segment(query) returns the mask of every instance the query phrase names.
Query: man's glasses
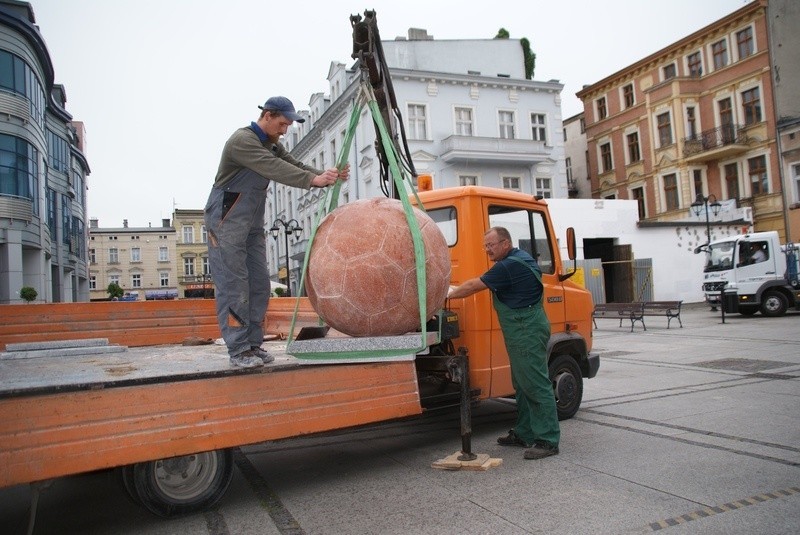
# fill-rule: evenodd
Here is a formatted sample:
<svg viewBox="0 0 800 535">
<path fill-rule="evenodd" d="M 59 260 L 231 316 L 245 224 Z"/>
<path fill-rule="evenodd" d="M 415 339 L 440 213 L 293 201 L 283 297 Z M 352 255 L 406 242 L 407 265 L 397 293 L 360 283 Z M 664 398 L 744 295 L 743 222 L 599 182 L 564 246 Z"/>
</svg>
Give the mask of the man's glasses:
<svg viewBox="0 0 800 535">
<path fill-rule="evenodd" d="M 506 241 L 506 239 L 502 239 L 498 241 L 493 243 L 485 243 L 484 245 L 484 249 L 492 249 L 504 241 Z"/>
</svg>

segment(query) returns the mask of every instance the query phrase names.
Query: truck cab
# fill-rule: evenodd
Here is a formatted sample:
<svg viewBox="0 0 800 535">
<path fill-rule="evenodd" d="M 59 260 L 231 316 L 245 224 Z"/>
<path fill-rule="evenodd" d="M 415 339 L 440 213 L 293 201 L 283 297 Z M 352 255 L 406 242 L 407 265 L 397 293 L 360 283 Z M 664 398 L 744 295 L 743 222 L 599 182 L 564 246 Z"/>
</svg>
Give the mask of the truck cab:
<svg viewBox="0 0 800 535">
<path fill-rule="evenodd" d="M 587 290 L 569 280 L 570 271 L 562 262 L 559 244 L 555 237 L 546 202 L 530 195 L 493 188 L 469 186 L 419 192 L 419 196 L 428 214 L 438 225 L 445 237 L 451 256 L 451 284 L 458 285 L 487 271 L 492 265 L 483 248 L 483 237 L 488 228 L 501 225 L 509 230 L 514 246 L 526 251 L 536 259 L 541 269 L 544 288 L 544 308 L 551 324 L 551 335 L 548 358 L 560 420 L 574 416 L 580 405 L 583 389 L 583 379 L 595 377 L 599 366 L 599 358 L 591 353 L 592 343 L 591 317 L 593 306 L 591 295 Z M 490 291 L 484 291 L 463 299 L 451 300 L 448 307 L 458 315 L 460 334 L 453 344 L 467 349 L 469 354 L 470 384 L 480 389 L 480 398 L 512 396 L 514 391 L 511 381 L 510 365 L 498 319 L 493 309 Z"/>
<path fill-rule="evenodd" d="M 781 246 L 777 232 L 769 231 L 740 235 L 710 243 L 706 249 L 703 290 L 707 301 L 713 306 L 724 304 L 726 311 L 749 315 L 759 312 L 766 316 L 782 316 L 790 306 L 797 307 L 800 300 L 797 272 L 797 246 L 792 244 Z M 722 290 L 732 298 L 723 304 Z"/>
</svg>

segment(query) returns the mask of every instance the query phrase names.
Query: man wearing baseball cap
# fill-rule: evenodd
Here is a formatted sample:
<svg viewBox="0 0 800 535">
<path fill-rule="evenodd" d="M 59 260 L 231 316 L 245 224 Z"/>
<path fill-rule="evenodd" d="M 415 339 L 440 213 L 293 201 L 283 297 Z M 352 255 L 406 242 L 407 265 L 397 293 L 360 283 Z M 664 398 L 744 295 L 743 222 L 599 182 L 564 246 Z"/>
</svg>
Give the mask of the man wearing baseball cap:
<svg viewBox="0 0 800 535">
<path fill-rule="evenodd" d="M 293 158 L 279 141 L 292 123 L 305 121 L 288 98 L 276 95 L 263 104 L 258 120 L 234 132 L 224 146 L 215 180 L 205 208 L 205 223 L 208 236 L 209 265 L 216 289 L 215 297 L 218 323 L 233 366 L 250 368 L 260 366 L 274 359 L 261 346 L 263 339 L 263 324 L 270 292 L 270 283 L 266 260 L 266 237 L 264 229 L 266 190 L 272 180 L 286 185 L 306 189 L 331 186 L 338 179 L 346 180 L 349 175 L 349 163 L 341 171 L 333 168 L 322 171 L 306 165 Z"/>
</svg>

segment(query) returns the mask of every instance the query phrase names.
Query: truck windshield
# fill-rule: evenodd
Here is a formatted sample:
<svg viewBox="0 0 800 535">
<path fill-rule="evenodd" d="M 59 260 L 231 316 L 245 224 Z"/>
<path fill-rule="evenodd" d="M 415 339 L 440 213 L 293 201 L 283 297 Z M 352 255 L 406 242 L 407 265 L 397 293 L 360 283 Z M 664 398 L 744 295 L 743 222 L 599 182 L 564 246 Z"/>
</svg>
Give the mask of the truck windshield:
<svg viewBox="0 0 800 535">
<path fill-rule="evenodd" d="M 711 272 L 731 269 L 733 265 L 733 256 L 735 249 L 735 241 L 718 243 L 709 245 L 706 254 L 706 262 L 704 272 Z"/>
</svg>

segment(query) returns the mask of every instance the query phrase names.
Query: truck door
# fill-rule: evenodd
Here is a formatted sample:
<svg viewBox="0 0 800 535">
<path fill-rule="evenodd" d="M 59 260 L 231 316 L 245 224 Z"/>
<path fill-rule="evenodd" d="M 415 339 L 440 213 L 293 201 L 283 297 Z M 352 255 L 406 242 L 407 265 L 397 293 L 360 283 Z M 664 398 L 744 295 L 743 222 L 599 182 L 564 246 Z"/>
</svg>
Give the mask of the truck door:
<svg viewBox="0 0 800 535">
<path fill-rule="evenodd" d="M 776 279 L 779 275 L 776 268 L 775 259 L 775 253 L 769 246 L 769 241 L 761 240 L 747 241 L 743 240 L 739 244 L 737 253 L 736 276 L 740 294 L 755 294 L 757 290 L 764 282 Z"/>
<path fill-rule="evenodd" d="M 548 228 L 546 216 L 540 211 L 529 208 L 499 205 L 496 201 L 485 200 L 485 207 L 488 218 L 488 228 L 499 226 L 507 228 L 512 238 L 513 246 L 529 253 L 538 263 L 541 269 L 544 288 L 544 307 L 554 333 L 563 329 L 565 320 L 564 295 L 563 287 L 558 279 L 555 260 L 556 246 L 550 238 L 552 231 Z M 491 367 L 493 370 L 491 391 L 493 396 L 513 391 L 510 381 L 510 373 L 497 373 L 498 369 L 509 367 L 508 358 L 497 316 L 493 312 L 492 317 L 491 353 L 492 357 Z M 487 269 L 491 266 L 487 257 Z"/>
</svg>

